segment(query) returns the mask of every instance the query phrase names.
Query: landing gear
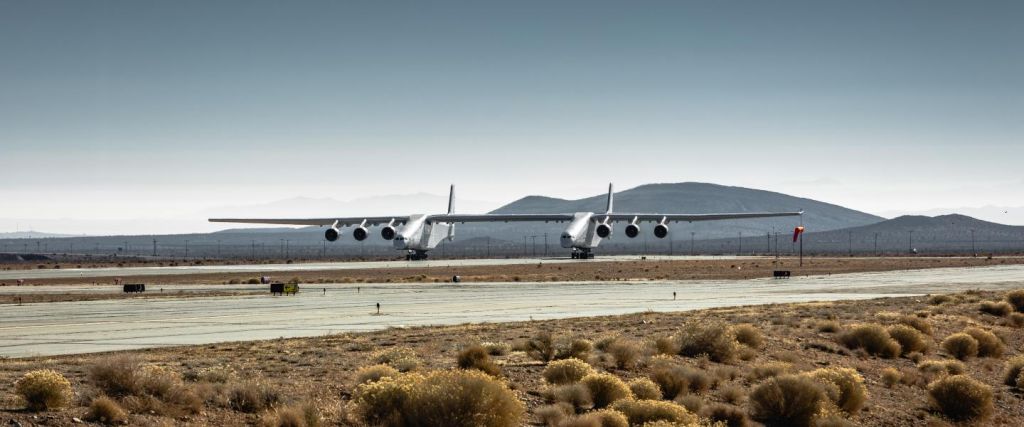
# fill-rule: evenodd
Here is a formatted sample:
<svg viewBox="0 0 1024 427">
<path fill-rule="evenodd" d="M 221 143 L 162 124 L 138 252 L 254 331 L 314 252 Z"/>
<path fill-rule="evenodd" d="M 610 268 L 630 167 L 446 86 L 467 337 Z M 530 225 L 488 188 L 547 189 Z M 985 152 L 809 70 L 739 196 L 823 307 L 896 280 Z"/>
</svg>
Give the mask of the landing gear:
<svg viewBox="0 0 1024 427">
<path fill-rule="evenodd" d="M 413 261 L 424 260 L 428 258 L 427 252 L 420 250 L 415 250 L 413 251 L 409 251 L 406 256 L 406 261 Z"/>
<path fill-rule="evenodd" d="M 592 253 L 590 248 L 572 248 L 571 259 L 594 259 L 594 254 Z"/>
</svg>

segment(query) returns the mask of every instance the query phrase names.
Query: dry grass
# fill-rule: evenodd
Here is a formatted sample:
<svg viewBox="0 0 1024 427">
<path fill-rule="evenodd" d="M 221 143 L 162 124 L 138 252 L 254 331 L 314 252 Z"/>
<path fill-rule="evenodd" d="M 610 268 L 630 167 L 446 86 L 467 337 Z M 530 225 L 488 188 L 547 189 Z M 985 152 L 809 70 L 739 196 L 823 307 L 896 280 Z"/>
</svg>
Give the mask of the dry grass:
<svg viewBox="0 0 1024 427">
<path fill-rule="evenodd" d="M 662 399 L 662 393 L 659 386 L 649 379 L 645 378 L 638 378 L 628 382 L 628 385 L 632 393 L 636 399 L 645 400 L 643 399 L 654 400 Z"/>
<path fill-rule="evenodd" d="M 927 353 L 930 347 L 925 334 L 914 328 L 903 324 L 891 325 L 887 330 L 890 337 L 900 344 L 901 351 L 901 355 L 906 355 L 914 352 L 923 353 Z"/>
<path fill-rule="evenodd" d="M 266 383 L 256 380 L 251 379 L 239 383 L 233 384 L 228 391 L 228 403 L 231 408 L 237 411 L 248 413 L 254 413 L 262 411 L 272 407 L 281 401 L 281 396 L 279 391 L 274 387 Z"/>
<path fill-rule="evenodd" d="M 457 356 L 457 366 L 461 369 L 475 369 L 495 377 L 501 376 L 501 369 L 491 358 L 487 349 L 479 345 L 475 345 L 466 348 L 459 352 Z"/>
<path fill-rule="evenodd" d="M 783 426 L 808 427 L 812 425 L 815 416 L 821 409 L 826 398 L 822 389 L 818 382 L 805 375 L 787 375 L 771 378 L 754 388 L 749 397 L 751 414 L 753 418 L 770 426 Z"/>
<path fill-rule="evenodd" d="M 1003 373 L 1003 384 L 1010 386 L 1015 386 L 1019 387 L 1018 379 L 1024 370 L 1024 356 L 1017 356 L 1007 360 Z"/>
<path fill-rule="evenodd" d="M 731 327 L 723 322 L 692 322 L 685 325 L 677 335 L 680 355 L 692 357 L 705 354 L 712 360 L 718 362 L 730 362 L 736 357 L 739 344 Z"/>
<path fill-rule="evenodd" d="M 914 315 L 903 315 L 898 320 L 899 323 L 912 327 L 925 334 L 930 336 L 933 335 L 933 328 L 931 324 L 927 319 Z"/>
<path fill-rule="evenodd" d="M 1003 342 L 992 332 L 976 327 L 965 328 L 963 332 L 971 336 L 977 341 L 978 345 L 977 355 L 980 357 L 987 357 L 998 358 L 1002 356 L 1005 350 Z"/>
<path fill-rule="evenodd" d="M 762 333 L 758 328 L 751 324 L 740 324 L 733 327 L 733 332 L 734 330 L 736 340 L 741 344 L 754 349 L 760 349 L 764 342 L 764 339 Z"/>
<path fill-rule="evenodd" d="M 606 352 L 613 357 L 615 368 L 629 370 L 636 368 L 643 355 L 642 347 L 640 343 L 634 340 L 619 338 L 607 345 Z"/>
<path fill-rule="evenodd" d="M 867 390 L 862 377 L 856 370 L 849 368 L 827 368 L 811 371 L 807 374 L 824 386 L 824 390 L 831 401 L 840 409 L 849 414 L 855 414 L 863 408 L 867 400 Z"/>
<path fill-rule="evenodd" d="M 108 425 L 122 424 L 127 422 L 128 414 L 117 401 L 106 396 L 100 396 L 91 400 L 88 411 L 84 417 L 85 420 Z"/>
<path fill-rule="evenodd" d="M 903 376 L 899 370 L 892 367 L 888 367 L 883 370 L 881 376 L 882 383 L 887 387 L 891 388 L 903 381 Z"/>
<path fill-rule="evenodd" d="M 663 421 L 674 423 L 673 425 L 687 425 L 694 424 L 698 421 L 697 417 L 682 406 L 671 402 L 661 401 L 624 399 L 617 402 L 611 408 L 625 415 L 629 422 L 630 426 L 642 426 L 648 423 Z"/>
<path fill-rule="evenodd" d="M 365 423 L 385 427 L 423 427 L 434 426 L 467 427 L 512 427 L 520 425 L 524 411 L 524 406 L 506 384 L 481 372 L 461 370 L 449 371 L 434 371 L 423 374 L 409 373 L 358 387 L 354 395 L 357 416 Z"/>
<path fill-rule="evenodd" d="M 375 363 L 389 365 L 401 372 L 408 372 L 416 370 L 424 364 L 421 358 L 411 349 L 403 347 L 396 347 L 376 352 L 371 356 Z"/>
<path fill-rule="evenodd" d="M 964 360 L 978 355 L 978 351 L 979 343 L 975 338 L 968 334 L 962 332 L 953 334 L 944 339 L 941 344 L 942 349 L 946 351 L 950 355 L 960 360 Z"/>
<path fill-rule="evenodd" d="M 552 362 L 547 365 L 542 373 L 543 378 L 549 383 L 554 384 L 565 384 L 574 383 L 579 381 L 586 376 L 592 374 L 594 371 L 592 367 L 584 361 L 573 358 L 558 360 Z"/>
<path fill-rule="evenodd" d="M 549 402 L 567 405 L 576 412 L 593 407 L 593 400 L 591 396 L 590 389 L 583 385 L 578 384 L 568 384 L 552 386 L 544 390 L 543 395 Z"/>
<path fill-rule="evenodd" d="M 262 427 L 318 427 L 321 423 L 321 416 L 315 407 L 311 405 L 294 405 L 275 409 L 265 414 L 260 423 Z"/>
<path fill-rule="evenodd" d="M 615 375 L 603 373 L 595 373 L 586 376 L 579 382 L 590 391 L 594 408 L 599 409 L 604 408 L 619 400 L 626 399 L 632 399 L 632 393 L 629 387 L 620 379 Z"/>
<path fill-rule="evenodd" d="M 1024 312 L 1024 289 L 1018 290 L 1011 291 L 1006 294 L 1005 299 L 1017 312 Z"/>
<path fill-rule="evenodd" d="M 355 376 L 355 385 L 379 381 L 384 378 L 393 377 L 399 374 L 398 370 L 390 366 L 382 364 L 374 365 L 363 367 L 356 371 Z"/>
<path fill-rule="evenodd" d="M 31 371 L 23 375 L 14 385 L 15 393 L 23 399 L 30 411 L 39 411 L 64 407 L 68 404 L 72 396 L 72 390 L 70 382 L 61 373 L 48 369 Z"/>
<path fill-rule="evenodd" d="M 956 375 L 942 378 L 928 385 L 928 392 L 930 400 L 934 407 L 948 418 L 956 421 L 977 420 L 983 420 L 990 417 L 994 409 L 992 392 L 990 387 L 965 375 Z"/>
<path fill-rule="evenodd" d="M 746 412 L 741 408 L 727 404 L 717 403 L 705 407 L 702 412 L 702 416 L 706 418 L 712 423 L 720 423 L 726 427 L 746 427 L 750 425 L 750 421 Z"/>
<path fill-rule="evenodd" d="M 984 301 L 980 304 L 979 309 L 981 312 L 1001 317 L 1005 316 L 1014 311 L 1014 307 L 1006 301 Z"/>
<path fill-rule="evenodd" d="M 791 363 L 778 361 L 774 361 L 756 365 L 752 368 L 748 376 L 751 380 L 756 381 L 791 373 L 793 369 Z"/>
<path fill-rule="evenodd" d="M 890 336 L 885 328 L 878 324 L 861 324 L 842 334 L 838 338 L 839 342 L 848 348 L 853 349 L 863 349 L 870 354 L 885 358 L 889 358 L 898 357 L 901 353 L 901 345 Z"/>
</svg>

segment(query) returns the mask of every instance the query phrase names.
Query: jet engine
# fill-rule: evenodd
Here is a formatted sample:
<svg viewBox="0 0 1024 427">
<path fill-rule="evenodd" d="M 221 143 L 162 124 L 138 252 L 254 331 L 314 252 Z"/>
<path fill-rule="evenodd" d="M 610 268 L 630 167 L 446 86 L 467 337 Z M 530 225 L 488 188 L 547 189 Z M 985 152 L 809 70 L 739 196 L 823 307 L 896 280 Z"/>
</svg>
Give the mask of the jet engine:
<svg viewBox="0 0 1024 427">
<path fill-rule="evenodd" d="M 389 225 L 381 228 L 381 237 L 386 240 L 393 240 L 396 236 L 396 231 L 395 227 Z"/>
<path fill-rule="evenodd" d="M 634 238 L 638 236 L 640 232 L 640 229 L 638 225 L 634 223 L 630 223 L 632 224 L 627 225 L 624 231 L 626 236 L 630 238 Z"/>
<path fill-rule="evenodd" d="M 611 235 L 612 229 L 610 225 L 605 223 L 597 224 L 596 232 L 597 236 L 601 238 L 606 238 Z"/>
<path fill-rule="evenodd" d="M 365 240 L 368 236 L 368 232 L 366 228 L 362 226 L 360 226 L 353 229 L 353 236 L 355 240 L 360 241 Z"/>
<path fill-rule="evenodd" d="M 328 241 L 333 242 L 339 239 L 340 235 L 340 230 L 336 227 L 329 227 L 325 232 L 325 239 Z"/>
<path fill-rule="evenodd" d="M 664 238 L 668 235 L 669 231 L 669 227 L 664 223 L 660 223 L 654 227 L 654 235 L 658 238 Z"/>
</svg>

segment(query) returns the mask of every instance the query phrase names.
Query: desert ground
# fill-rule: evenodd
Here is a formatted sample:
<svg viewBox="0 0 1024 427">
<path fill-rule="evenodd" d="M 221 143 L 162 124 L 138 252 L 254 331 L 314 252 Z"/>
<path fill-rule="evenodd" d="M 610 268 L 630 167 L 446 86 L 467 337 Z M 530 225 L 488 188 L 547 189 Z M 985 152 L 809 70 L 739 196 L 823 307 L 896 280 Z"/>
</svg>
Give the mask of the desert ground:
<svg viewBox="0 0 1024 427">
<path fill-rule="evenodd" d="M 888 426 L 966 424 L 1024 425 L 1024 402 L 1014 377 L 1007 386 L 1006 368 L 1024 345 L 1024 296 L 1005 292 L 973 291 L 955 294 L 826 303 L 780 304 L 671 313 L 650 313 L 544 321 L 389 329 L 376 332 L 57 357 L 0 360 L 0 421 L 8 425 L 70 425 L 104 421 L 140 425 L 425 425 L 371 417 L 381 403 L 365 397 L 372 387 L 414 380 L 431 372 L 460 373 L 482 370 L 514 400 L 494 406 L 498 419 L 464 421 L 455 425 L 617 425 L 611 420 L 597 421 L 597 407 L 607 405 L 627 413 L 631 426 L 655 419 L 673 420 L 670 425 L 708 424 L 712 418 L 735 425 L 797 425 L 801 424 Z M 51 369 L 67 378 L 73 391 L 62 408 L 29 411 L 13 385 L 28 371 Z M 805 387 L 813 415 L 798 419 L 771 418 L 772 392 L 782 385 Z M 970 381 L 981 390 L 958 402 L 971 402 L 971 408 L 944 408 L 930 398 L 930 390 L 954 381 Z M 549 360 L 571 358 L 594 376 L 566 381 L 549 376 L 567 363 Z M 942 341 L 964 330 L 980 335 L 974 353 L 961 354 L 960 347 Z M 628 395 L 608 397 L 606 383 L 617 378 L 628 383 Z M 863 383 L 863 395 L 835 385 Z M 852 381 L 814 382 L 830 375 L 844 375 Z M 526 410 L 518 417 L 517 403 Z"/>
</svg>

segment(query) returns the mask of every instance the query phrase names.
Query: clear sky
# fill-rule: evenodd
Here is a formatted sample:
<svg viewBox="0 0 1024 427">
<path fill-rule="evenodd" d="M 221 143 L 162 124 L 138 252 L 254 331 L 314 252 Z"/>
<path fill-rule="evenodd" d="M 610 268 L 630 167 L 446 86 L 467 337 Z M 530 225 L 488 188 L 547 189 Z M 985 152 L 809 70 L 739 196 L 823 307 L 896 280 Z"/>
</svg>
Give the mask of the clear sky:
<svg viewBox="0 0 1024 427">
<path fill-rule="evenodd" d="M 199 218 L 210 208 L 264 203 L 299 196 L 347 200 L 376 195 L 443 192 L 456 182 L 463 197 L 500 204 L 528 194 L 578 197 L 599 194 L 610 180 L 622 189 L 649 182 L 701 181 L 766 189 L 824 200 L 868 212 L 892 214 L 946 207 L 1024 206 L 1024 1 L 870 1 L 464 2 L 98 1 L 0 1 L 0 232 L 26 228 L 25 221 L 131 219 L 150 222 L 156 234 L 161 221 Z M 54 231 L 98 232 L 83 225 Z"/>
</svg>

